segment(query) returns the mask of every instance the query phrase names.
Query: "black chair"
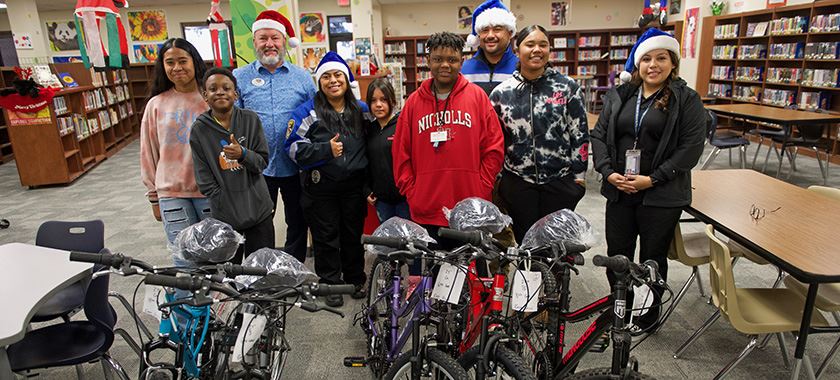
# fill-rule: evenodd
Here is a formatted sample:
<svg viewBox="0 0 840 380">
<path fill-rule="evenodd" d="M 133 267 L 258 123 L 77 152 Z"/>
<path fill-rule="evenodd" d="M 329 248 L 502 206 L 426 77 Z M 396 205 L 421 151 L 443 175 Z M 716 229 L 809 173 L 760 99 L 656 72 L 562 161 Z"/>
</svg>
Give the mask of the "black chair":
<svg viewBox="0 0 840 380">
<path fill-rule="evenodd" d="M 36 245 L 44 247 L 63 250 L 99 253 L 104 247 L 104 224 L 100 219 L 90 221 L 71 222 L 57 221 L 47 221 L 40 225 L 36 237 Z M 61 317 L 65 322 L 69 322 L 71 316 L 83 307 L 85 300 L 85 291 L 87 284 L 85 280 L 73 284 L 63 289 L 40 306 L 33 317 L 31 322 L 42 322 Z"/>
<path fill-rule="evenodd" d="M 708 139 L 708 143 L 714 147 L 707 157 L 703 164 L 701 169 L 705 170 L 722 150 L 726 149 L 739 148 L 741 169 L 745 168 L 746 156 L 746 147 L 750 142 L 742 135 L 719 135 L 717 132 L 719 126 L 717 116 L 714 112 L 708 111 L 710 122 L 707 127 Z M 730 152 L 730 166 L 731 164 L 731 149 Z"/>
<path fill-rule="evenodd" d="M 817 159 L 821 174 L 824 180 L 823 185 L 827 185 L 828 173 L 830 161 L 832 154 L 832 142 L 828 139 L 823 139 L 824 127 L 820 125 L 810 125 L 797 127 L 798 134 L 795 136 L 776 136 L 772 137 L 772 141 L 780 145 L 781 154 L 779 156 L 779 162 L 776 177 L 780 177 L 784 154 L 787 153 L 791 166 L 787 179 L 790 179 L 792 172 L 796 170 L 795 160 L 798 154 L 798 148 L 803 147 L 813 150 Z M 820 156 L 821 152 L 825 154 L 826 158 L 824 166 Z M 793 148 L 793 153 L 789 150 Z"/>
<path fill-rule="evenodd" d="M 37 369 L 66 366 L 76 366 L 78 377 L 83 378 L 79 365 L 99 359 L 105 373 L 105 378 L 112 378 L 109 369 L 115 371 L 120 378 L 127 380 L 128 376 L 117 361 L 110 357 L 108 352 L 114 341 L 114 328 L 117 318 L 114 310 L 108 301 L 109 275 L 103 275 L 90 281 L 85 293 L 84 312 L 87 319 L 56 324 L 27 332 L 22 340 L 9 346 L 7 352 L 12 371 L 18 372 Z"/>
</svg>

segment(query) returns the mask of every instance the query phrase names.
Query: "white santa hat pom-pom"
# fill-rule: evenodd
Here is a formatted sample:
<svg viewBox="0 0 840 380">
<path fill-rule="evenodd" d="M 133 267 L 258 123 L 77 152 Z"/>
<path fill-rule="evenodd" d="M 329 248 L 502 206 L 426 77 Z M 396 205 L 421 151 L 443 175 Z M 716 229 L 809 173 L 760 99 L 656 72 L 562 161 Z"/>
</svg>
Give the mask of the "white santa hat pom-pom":
<svg viewBox="0 0 840 380">
<path fill-rule="evenodd" d="M 295 48 L 299 46 L 300 44 L 300 40 L 296 37 L 291 37 L 289 38 L 288 39 L 288 43 L 290 47 Z"/>
<path fill-rule="evenodd" d="M 622 71 L 619 76 L 619 80 L 620 79 L 622 83 L 628 83 L 631 81 L 632 77 L 631 73 L 630 73 L 626 71 Z"/>
<path fill-rule="evenodd" d="M 474 34 L 469 34 L 466 40 L 466 44 L 471 47 L 476 49 L 479 45 L 479 37 Z"/>
</svg>

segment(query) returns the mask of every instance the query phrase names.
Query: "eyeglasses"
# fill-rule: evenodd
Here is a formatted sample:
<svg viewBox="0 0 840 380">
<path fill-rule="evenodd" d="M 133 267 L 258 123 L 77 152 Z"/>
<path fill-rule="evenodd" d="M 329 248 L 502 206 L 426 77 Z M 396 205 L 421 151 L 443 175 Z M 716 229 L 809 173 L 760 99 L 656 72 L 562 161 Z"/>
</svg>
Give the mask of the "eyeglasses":
<svg viewBox="0 0 840 380">
<path fill-rule="evenodd" d="M 766 215 L 766 209 L 759 207 L 758 207 L 754 204 L 752 204 L 749 212 L 752 219 L 757 222 L 759 220 L 765 217 Z M 777 211 L 781 209 L 781 206 L 775 209 L 770 211 L 772 213 Z"/>
</svg>

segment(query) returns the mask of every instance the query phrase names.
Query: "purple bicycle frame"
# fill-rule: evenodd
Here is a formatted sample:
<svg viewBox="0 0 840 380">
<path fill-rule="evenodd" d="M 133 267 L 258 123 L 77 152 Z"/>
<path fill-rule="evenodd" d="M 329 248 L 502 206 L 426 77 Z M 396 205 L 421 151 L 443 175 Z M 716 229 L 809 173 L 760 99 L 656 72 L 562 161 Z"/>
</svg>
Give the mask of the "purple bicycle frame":
<svg viewBox="0 0 840 380">
<path fill-rule="evenodd" d="M 401 352 L 404 345 L 412 333 L 414 325 L 422 316 L 430 313 L 431 307 L 428 301 L 425 297 L 425 292 L 432 289 L 432 278 L 429 276 L 422 276 L 421 281 L 415 289 L 407 301 L 401 306 L 400 298 L 402 278 L 399 274 L 393 275 L 393 286 L 377 297 L 377 301 L 390 296 L 392 307 L 392 312 L 390 318 L 390 325 L 391 333 L 387 358 L 389 362 L 393 361 Z M 413 307 L 413 314 L 399 336 L 399 318 L 412 309 Z M 376 330 L 376 326 L 369 315 L 368 322 L 372 332 L 375 336 L 379 336 L 380 332 Z"/>
</svg>

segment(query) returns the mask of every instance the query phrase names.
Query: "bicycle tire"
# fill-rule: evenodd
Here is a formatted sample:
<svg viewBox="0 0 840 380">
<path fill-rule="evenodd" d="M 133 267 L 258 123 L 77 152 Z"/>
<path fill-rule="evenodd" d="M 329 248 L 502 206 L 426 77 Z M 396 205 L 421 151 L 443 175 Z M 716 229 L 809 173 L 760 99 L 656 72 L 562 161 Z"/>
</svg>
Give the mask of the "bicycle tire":
<svg viewBox="0 0 840 380">
<path fill-rule="evenodd" d="M 491 367 L 496 367 L 496 371 L 491 371 L 496 373 L 495 379 L 536 380 L 536 376 L 532 372 L 522 357 L 516 354 L 508 348 L 502 345 L 497 344 L 490 360 Z M 458 358 L 458 362 L 467 372 L 467 379 L 475 379 L 474 371 L 478 363 L 479 346 L 474 346 L 465 352 Z"/>
<path fill-rule="evenodd" d="M 265 353 L 269 359 L 266 367 L 269 375 L 268 380 L 278 380 L 282 377 L 289 351 L 285 341 L 285 337 L 283 331 L 274 327 L 267 328 L 266 348 L 268 352 Z"/>
<path fill-rule="evenodd" d="M 459 365 L 457 361 L 443 352 L 434 348 L 426 348 L 426 363 L 424 365 L 430 364 L 428 371 L 430 376 L 424 376 L 424 378 L 458 380 L 467 378 L 466 370 Z M 396 359 L 386 375 L 384 379 L 388 380 L 399 379 L 411 379 L 411 352 L 405 352 Z M 422 371 L 421 375 L 427 375 L 426 371 Z"/>
<path fill-rule="evenodd" d="M 522 344 L 521 349 L 520 356 L 524 361 L 530 365 L 531 371 L 537 379 L 544 380 L 553 378 L 553 369 L 548 356 L 544 351 L 531 352 L 527 344 Z M 531 263 L 531 271 L 540 271 L 543 283 L 542 286 L 544 294 L 551 294 L 558 291 L 557 281 L 555 276 L 548 266 L 541 262 L 535 261 Z M 529 321 L 530 326 L 523 326 L 529 331 L 520 331 L 521 335 L 527 336 L 530 342 L 532 335 L 530 333 L 546 326 L 556 326 L 558 322 L 559 318 L 556 314 L 544 310 L 545 317 L 537 316 Z M 543 347 L 545 347 L 544 337 L 538 337 L 543 340 Z M 543 327 L 534 326 L 535 323 L 539 323 Z M 544 319 L 544 322 L 538 322 L 537 319 Z"/>
<path fill-rule="evenodd" d="M 608 380 L 613 378 L 611 368 L 597 368 L 593 369 L 588 369 L 570 376 L 565 379 L 569 380 Z M 653 377 L 628 369 L 626 375 L 621 378 L 624 380 L 656 380 Z"/>
<path fill-rule="evenodd" d="M 389 325 L 389 316 L 391 312 L 391 297 L 385 297 L 376 302 L 379 296 L 379 292 L 388 287 L 393 275 L 390 263 L 377 257 L 372 266 L 368 289 L 368 298 L 366 302 L 368 313 L 376 314 L 371 317 L 376 318 L 375 325 L 380 335 L 378 337 L 373 335 L 372 331 L 366 328 L 363 329 L 367 335 L 368 355 L 368 366 L 376 378 L 380 378 L 388 371 L 388 365 L 386 348 L 383 340 L 389 339 L 390 330 Z M 365 319 L 362 323 L 369 323 Z"/>
</svg>

